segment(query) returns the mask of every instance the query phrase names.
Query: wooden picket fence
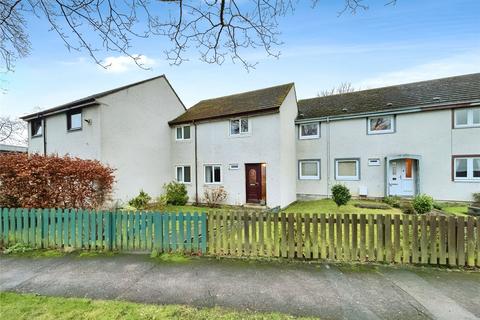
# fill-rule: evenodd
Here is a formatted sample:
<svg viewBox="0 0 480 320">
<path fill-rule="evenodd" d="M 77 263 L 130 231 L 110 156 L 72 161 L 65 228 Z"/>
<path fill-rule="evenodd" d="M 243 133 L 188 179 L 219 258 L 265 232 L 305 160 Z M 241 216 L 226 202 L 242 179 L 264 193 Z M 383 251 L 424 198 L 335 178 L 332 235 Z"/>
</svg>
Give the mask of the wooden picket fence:
<svg viewBox="0 0 480 320">
<path fill-rule="evenodd" d="M 404 263 L 480 267 L 480 219 L 472 217 L 399 215 L 372 215 L 306 214 L 221 212 L 213 212 L 209 214 L 208 233 L 208 254 L 218 256 L 231 256 L 295 258 L 309 260 L 359 261 L 364 262 L 369 261 L 389 263 Z"/>
<path fill-rule="evenodd" d="M 178 214 L 154 212 L 129 212 L 121 211 L 117 212 L 78 210 L 44 209 L 5 209 L 0 209 L 0 240 L 5 247 L 17 243 L 27 244 L 34 248 L 61 248 L 70 247 L 78 249 L 100 250 L 137 251 L 151 251 L 164 252 L 179 251 L 192 254 L 202 254 L 206 252 L 206 240 L 207 218 L 205 213 L 183 214 Z"/>
</svg>

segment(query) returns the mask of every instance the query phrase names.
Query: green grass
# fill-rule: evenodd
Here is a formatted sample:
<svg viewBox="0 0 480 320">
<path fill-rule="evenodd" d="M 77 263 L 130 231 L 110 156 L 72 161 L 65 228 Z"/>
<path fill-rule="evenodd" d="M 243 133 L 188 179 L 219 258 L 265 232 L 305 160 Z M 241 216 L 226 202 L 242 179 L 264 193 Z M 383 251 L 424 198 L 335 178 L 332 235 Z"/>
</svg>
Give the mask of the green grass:
<svg viewBox="0 0 480 320">
<path fill-rule="evenodd" d="M 294 319 L 294 317 L 277 313 L 257 313 L 245 311 L 235 311 L 216 307 L 212 308 L 198 309 L 193 307 L 176 305 L 149 305 L 118 301 L 108 301 L 73 298 L 46 297 L 29 294 L 5 293 L 0 293 L 0 304 L 1 316 L 3 320 L 42 319 L 129 319 L 226 319 L 234 320 L 237 319 Z"/>
<path fill-rule="evenodd" d="M 462 216 L 467 215 L 468 207 L 469 206 L 465 205 L 463 206 L 451 206 L 443 207 L 443 209 L 442 210 L 448 213 L 455 215 Z"/>
<path fill-rule="evenodd" d="M 375 203 L 375 201 L 369 200 L 351 200 L 348 204 L 344 206 L 338 207 L 333 200 L 329 199 L 323 199 L 321 200 L 303 201 L 299 201 L 294 203 L 287 207 L 284 211 L 288 213 L 288 212 L 299 213 L 317 213 L 321 214 L 323 213 L 356 214 L 402 214 L 401 210 L 397 208 L 383 209 L 375 209 L 359 208 L 354 206 L 355 204 L 360 203 Z"/>
</svg>

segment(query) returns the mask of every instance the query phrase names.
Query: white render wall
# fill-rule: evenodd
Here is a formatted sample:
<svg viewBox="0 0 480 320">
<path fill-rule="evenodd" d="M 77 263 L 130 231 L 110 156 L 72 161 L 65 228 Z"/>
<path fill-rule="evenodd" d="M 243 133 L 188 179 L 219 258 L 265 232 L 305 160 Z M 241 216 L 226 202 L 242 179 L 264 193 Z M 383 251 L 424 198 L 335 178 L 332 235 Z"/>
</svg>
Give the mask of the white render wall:
<svg viewBox="0 0 480 320">
<path fill-rule="evenodd" d="M 369 197 L 383 197 L 385 193 L 385 157 L 390 155 L 405 154 L 421 155 L 420 192 L 428 194 L 439 200 L 472 200 L 472 192 L 480 192 L 480 182 L 453 182 L 451 177 L 452 171 L 452 155 L 480 154 L 480 128 L 452 129 L 452 110 L 446 110 L 436 111 L 402 114 L 396 115 L 396 132 L 391 134 L 367 135 L 366 118 L 332 121 L 328 125 L 325 121 L 321 123 L 321 135 L 320 139 L 304 140 L 297 139 L 297 159 L 321 159 L 321 180 L 297 180 L 297 194 L 302 197 L 324 197 L 333 184 L 338 182 L 347 185 L 354 195 L 358 195 L 359 186 L 367 186 Z M 335 181 L 334 172 L 334 158 L 360 158 L 360 173 L 361 177 L 359 181 Z M 381 158 L 381 166 L 368 166 L 368 158 Z M 330 157 L 327 159 L 327 138 L 328 126 L 330 126 Z M 330 180 L 326 179 L 329 173 Z"/>
<path fill-rule="evenodd" d="M 243 136 L 233 137 L 229 135 L 229 118 L 199 123 L 197 125 L 198 173 L 198 189 L 199 201 L 203 202 L 204 188 L 219 186 L 204 184 L 204 165 L 209 164 L 218 164 L 222 166 L 222 185 L 228 193 L 228 197 L 225 203 L 235 205 L 243 205 L 246 201 L 245 164 L 252 163 L 266 163 L 266 203 L 268 207 L 284 207 L 296 200 L 295 185 L 295 172 L 292 167 L 295 162 L 295 133 L 294 122 L 297 112 L 295 93 L 293 88 L 287 96 L 278 113 L 249 116 L 250 134 Z M 195 128 L 191 124 L 191 139 L 186 141 L 176 141 L 176 125 L 171 130 L 172 155 L 171 178 L 175 180 L 175 166 L 182 165 L 190 165 L 192 172 L 192 183 L 187 184 L 189 195 L 189 201 L 195 202 L 195 161 L 194 154 Z M 229 164 L 239 164 L 239 170 L 229 170 Z"/>
</svg>

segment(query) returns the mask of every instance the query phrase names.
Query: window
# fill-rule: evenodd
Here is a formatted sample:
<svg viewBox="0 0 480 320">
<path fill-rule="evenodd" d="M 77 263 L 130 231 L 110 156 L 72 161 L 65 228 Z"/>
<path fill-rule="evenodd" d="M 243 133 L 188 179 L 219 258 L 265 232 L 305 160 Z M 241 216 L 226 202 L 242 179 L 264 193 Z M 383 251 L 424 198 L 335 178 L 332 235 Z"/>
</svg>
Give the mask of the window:
<svg viewBox="0 0 480 320">
<path fill-rule="evenodd" d="M 316 180 L 320 179 L 320 160 L 300 160 L 299 163 L 299 179 L 302 180 Z"/>
<path fill-rule="evenodd" d="M 368 166 L 380 166 L 381 164 L 381 160 L 378 158 L 371 158 L 369 159 L 368 160 Z"/>
<path fill-rule="evenodd" d="M 335 179 L 338 180 L 360 180 L 360 175 L 359 160 L 357 159 L 336 159 L 335 162 Z"/>
<path fill-rule="evenodd" d="M 300 124 L 299 129 L 300 132 L 299 137 L 301 139 L 312 139 L 319 138 L 320 136 L 320 123 L 316 122 L 317 123 L 310 123 Z"/>
<path fill-rule="evenodd" d="M 221 166 L 219 165 L 205 165 L 205 183 L 208 184 L 216 184 L 221 183 Z"/>
<path fill-rule="evenodd" d="M 191 137 L 190 126 L 188 125 L 184 126 L 181 126 L 176 128 L 176 140 L 189 140 Z"/>
<path fill-rule="evenodd" d="M 177 182 L 184 183 L 191 183 L 191 167 L 189 166 L 177 166 L 176 169 L 176 178 Z"/>
<path fill-rule="evenodd" d="M 76 110 L 67 112 L 67 130 L 71 131 L 74 130 L 78 130 L 82 129 L 82 111 L 83 110 L 80 109 Z"/>
<path fill-rule="evenodd" d="M 249 119 L 247 118 L 241 118 L 237 119 L 234 119 L 230 120 L 230 135 L 233 136 L 248 134 L 250 132 L 249 129 Z"/>
<path fill-rule="evenodd" d="M 454 181 L 480 181 L 480 156 L 468 157 L 454 157 L 453 165 L 454 167 Z"/>
<path fill-rule="evenodd" d="M 35 119 L 31 121 L 31 137 L 34 137 L 41 136 L 43 131 L 42 128 L 42 119 Z"/>
<path fill-rule="evenodd" d="M 229 170 L 239 170 L 239 164 L 229 164 Z"/>
<path fill-rule="evenodd" d="M 367 118 L 368 134 L 375 134 L 390 133 L 394 132 L 395 128 L 394 127 L 394 116 L 383 116 L 379 117 L 375 117 Z"/>
<path fill-rule="evenodd" d="M 480 127 L 480 108 L 469 108 L 465 109 L 458 109 L 454 110 L 454 127 L 457 128 L 476 127 Z"/>
</svg>

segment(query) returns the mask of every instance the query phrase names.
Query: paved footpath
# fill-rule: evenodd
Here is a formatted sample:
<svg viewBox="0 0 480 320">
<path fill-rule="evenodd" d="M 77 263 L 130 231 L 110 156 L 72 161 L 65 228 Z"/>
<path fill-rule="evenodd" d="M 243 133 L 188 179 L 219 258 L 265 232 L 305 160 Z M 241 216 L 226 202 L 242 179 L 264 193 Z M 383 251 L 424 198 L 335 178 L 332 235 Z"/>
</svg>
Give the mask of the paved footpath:
<svg viewBox="0 0 480 320">
<path fill-rule="evenodd" d="M 19 258 L 0 256 L 0 291 L 31 292 L 45 295 L 102 299 L 115 299 L 158 304 L 186 304 L 201 307 L 221 306 L 231 308 L 281 312 L 296 315 L 315 316 L 328 319 L 480 319 L 480 273 L 455 271 L 434 268 L 349 265 L 250 262 L 227 260 L 193 259 L 187 262 L 158 262 L 141 255 L 118 255 L 111 257 L 80 258 L 75 256 L 55 258 Z"/>
</svg>

